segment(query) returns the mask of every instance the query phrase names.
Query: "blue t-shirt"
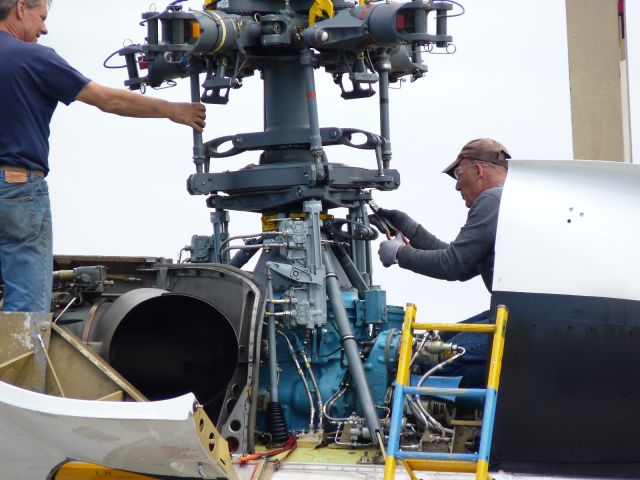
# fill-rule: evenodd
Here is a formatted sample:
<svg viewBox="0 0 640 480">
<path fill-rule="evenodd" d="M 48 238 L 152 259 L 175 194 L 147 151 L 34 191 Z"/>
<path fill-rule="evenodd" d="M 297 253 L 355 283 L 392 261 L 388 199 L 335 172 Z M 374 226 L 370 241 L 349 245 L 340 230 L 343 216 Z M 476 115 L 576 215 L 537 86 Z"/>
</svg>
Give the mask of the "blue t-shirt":
<svg viewBox="0 0 640 480">
<path fill-rule="evenodd" d="M 48 172 L 49 137 L 50 129 L 49 125 L 58 102 L 69 105 L 90 80 L 73 68 L 52 49 L 44 46 L 19 40 L 5 32 L 0 32 L 0 165 L 11 165 Z"/>
</svg>

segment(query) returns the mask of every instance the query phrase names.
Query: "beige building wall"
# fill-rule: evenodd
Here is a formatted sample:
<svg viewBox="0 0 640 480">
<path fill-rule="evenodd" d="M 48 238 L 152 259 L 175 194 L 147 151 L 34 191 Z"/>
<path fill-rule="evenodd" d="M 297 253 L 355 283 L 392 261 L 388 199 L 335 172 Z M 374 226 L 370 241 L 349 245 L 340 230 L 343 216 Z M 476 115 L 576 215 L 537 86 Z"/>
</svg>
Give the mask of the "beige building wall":
<svg viewBox="0 0 640 480">
<path fill-rule="evenodd" d="M 571 93 L 574 159 L 631 161 L 628 83 L 626 64 L 626 43 L 621 35 L 622 27 L 618 11 L 618 0 L 566 0 L 569 65 Z"/>
</svg>

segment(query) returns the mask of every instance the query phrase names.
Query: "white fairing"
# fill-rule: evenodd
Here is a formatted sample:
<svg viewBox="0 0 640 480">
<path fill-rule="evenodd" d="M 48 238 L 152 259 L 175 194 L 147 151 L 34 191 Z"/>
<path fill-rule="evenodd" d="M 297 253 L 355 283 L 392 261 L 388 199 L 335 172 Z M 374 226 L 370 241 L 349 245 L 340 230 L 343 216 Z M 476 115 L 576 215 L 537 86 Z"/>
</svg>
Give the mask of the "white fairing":
<svg viewBox="0 0 640 480">
<path fill-rule="evenodd" d="M 510 161 L 509 171 L 502 198 L 497 232 L 495 265 L 493 291 L 540 293 L 640 300 L 640 165 L 595 161 Z"/>
<path fill-rule="evenodd" d="M 78 460 L 141 473 L 179 477 L 216 478 L 217 469 L 201 445 L 192 416 L 195 397 L 191 394 L 164 401 L 150 402 L 107 402 L 66 399 L 36 393 L 0 382 L 0 466 L 2 480 L 43 480 L 55 466 L 68 459 Z"/>
</svg>

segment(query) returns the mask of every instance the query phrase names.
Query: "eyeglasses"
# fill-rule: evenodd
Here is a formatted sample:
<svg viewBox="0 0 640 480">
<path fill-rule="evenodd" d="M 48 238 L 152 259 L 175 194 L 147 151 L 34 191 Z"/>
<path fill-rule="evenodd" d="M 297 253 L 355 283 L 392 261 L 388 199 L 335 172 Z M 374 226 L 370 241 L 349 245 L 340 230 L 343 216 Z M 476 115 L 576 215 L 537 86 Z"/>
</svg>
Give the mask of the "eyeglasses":
<svg viewBox="0 0 640 480">
<path fill-rule="evenodd" d="M 454 169 L 453 174 L 453 175 L 456 180 L 460 180 L 459 179 L 462 174 L 462 173 L 467 167 L 475 165 L 475 163 L 471 163 L 464 166 L 459 166 Z"/>
</svg>

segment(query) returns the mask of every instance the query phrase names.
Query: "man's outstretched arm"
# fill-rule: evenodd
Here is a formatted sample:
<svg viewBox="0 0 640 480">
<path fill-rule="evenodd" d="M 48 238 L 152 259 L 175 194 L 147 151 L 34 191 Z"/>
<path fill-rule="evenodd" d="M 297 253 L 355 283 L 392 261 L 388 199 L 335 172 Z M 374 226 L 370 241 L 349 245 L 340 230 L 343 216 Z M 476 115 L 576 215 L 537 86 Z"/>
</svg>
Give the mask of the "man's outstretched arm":
<svg viewBox="0 0 640 480">
<path fill-rule="evenodd" d="M 142 118 L 167 118 L 174 122 L 186 125 L 200 132 L 204 129 L 206 113 L 204 105 L 199 103 L 173 102 L 132 93 L 126 90 L 107 87 L 91 81 L 81 90 L 76 99 L 82 102 L 96 107 L 105 112 L 124 116 Z"/>
</svg>

